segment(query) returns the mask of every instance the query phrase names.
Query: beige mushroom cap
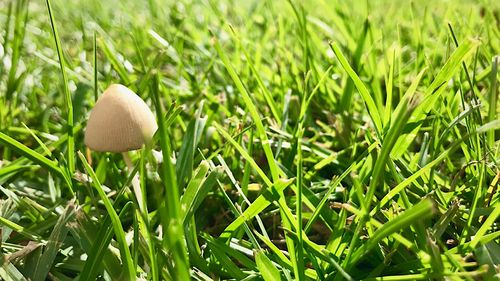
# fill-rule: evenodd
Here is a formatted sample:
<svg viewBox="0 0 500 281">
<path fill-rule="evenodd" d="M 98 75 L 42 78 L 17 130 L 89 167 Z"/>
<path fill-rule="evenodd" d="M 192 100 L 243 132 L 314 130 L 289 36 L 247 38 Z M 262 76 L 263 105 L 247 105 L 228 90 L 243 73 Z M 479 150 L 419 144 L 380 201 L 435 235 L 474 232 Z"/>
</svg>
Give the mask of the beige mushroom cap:
<svg viewBox="0 0 500 281">
<path fill-rule="evenodd" d="M 90 114 L 85 133 L 85 144 L 91 149 L 95 151 L 108 152 L 122 152 L 139 149 L 146 143 L 150 141 L 158 127 L 154 115 L 144 101 L 130 89 L 120 84 L 113 84 L 108 87 L 97 101 Z"/>
</svg>

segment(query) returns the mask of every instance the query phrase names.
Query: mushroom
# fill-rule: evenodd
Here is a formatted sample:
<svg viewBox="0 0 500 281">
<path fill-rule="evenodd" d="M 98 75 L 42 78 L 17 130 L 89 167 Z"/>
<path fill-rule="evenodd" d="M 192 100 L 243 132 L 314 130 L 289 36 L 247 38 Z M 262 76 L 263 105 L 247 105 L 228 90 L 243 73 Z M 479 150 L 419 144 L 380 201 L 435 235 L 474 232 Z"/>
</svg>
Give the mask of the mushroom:
<svg viewBox="0 0 500 281">
<path fill-rule="evenodd" d="M 136 94 L 125 86 L 118 84 L 113 84 L 108 87 L 97 101 L 91 112 L 87 125 L 85 133 L 85 144 L 91 149 L 95 151 L 106 152 L 123 152 L 140 149 L 143 145 L 148 143 L 151 139 L 158 127 L 154 115 L 144 101 Z"/>
<path fill-rule="evenodd" d="M 102 152 L 121 152 L 131 173 L 133 169 L 132 162 L 127 151 L 137 150 L 149 143 L 158 127 L 154 115 L 147 105 L 138 95 L 128 88 L 120 84 L 113 84 L 108 87 L 97 101 L 90 114 L 85 133 L 85 144 L 92 150 Z M 143 204 L 140 189 L 139 179 L 136 175 L 132 181 L 133 188 L 140 206 Z"/>
</svg>

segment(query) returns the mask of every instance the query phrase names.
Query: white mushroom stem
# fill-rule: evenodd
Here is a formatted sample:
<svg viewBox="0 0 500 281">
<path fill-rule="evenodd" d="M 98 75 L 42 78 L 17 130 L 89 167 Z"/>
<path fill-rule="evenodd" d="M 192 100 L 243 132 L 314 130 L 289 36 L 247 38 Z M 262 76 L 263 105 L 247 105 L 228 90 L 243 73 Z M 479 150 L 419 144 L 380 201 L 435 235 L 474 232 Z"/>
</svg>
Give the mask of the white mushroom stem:
<svg viewBox="0 0 500 281">
<path fill-rule="evenodd" d="M 143 212 L 144 210 L 144 205 L 143 198 L 140 185 L 140 181 L 139 176 L 135 174 L 132 179 L 132 185 L 136 198 L 138 202 L 140 211 Z M 134 168 L 134 166 L 132 162 L 128 153 L 129 152 L 122 152 L 122 155 L 127 166 L 129 171 L 129 175 L 133 172 Z"/>
</svg>

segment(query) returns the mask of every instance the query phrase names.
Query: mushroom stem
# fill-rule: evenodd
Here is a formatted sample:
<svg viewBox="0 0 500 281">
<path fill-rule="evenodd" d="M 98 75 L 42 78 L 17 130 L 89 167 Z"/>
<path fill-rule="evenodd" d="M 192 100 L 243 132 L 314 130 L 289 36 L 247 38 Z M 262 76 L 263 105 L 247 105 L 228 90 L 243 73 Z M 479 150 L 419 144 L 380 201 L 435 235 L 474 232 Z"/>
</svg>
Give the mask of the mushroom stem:
<svg viewBox="0 0 500 281">
<path fill-rule="evenodd" d="M 135 174 L 132 179 L 132 185 L 137 201 L 139 205 L 139 210 L 140 208 L 141 212 L 144 210 L 144 205 L 143 198 L 140 185 L 140 181 L 138 176 L 139 175 Z M 132 162 L 128 153 L 129 152 L 122 152 L 122 155 L 125 162 L 127 166 L 129 171 L 128 173 L 130 174 L 134 171 L 134 166 Z"/>
<path fill-rule="evenodd" d="M 87 146 L 86 151 L 86 157 L 88 161 L 88 163 L 91 167 L 92 165 L 92 155 L 91 151 Z"/>
</svg>

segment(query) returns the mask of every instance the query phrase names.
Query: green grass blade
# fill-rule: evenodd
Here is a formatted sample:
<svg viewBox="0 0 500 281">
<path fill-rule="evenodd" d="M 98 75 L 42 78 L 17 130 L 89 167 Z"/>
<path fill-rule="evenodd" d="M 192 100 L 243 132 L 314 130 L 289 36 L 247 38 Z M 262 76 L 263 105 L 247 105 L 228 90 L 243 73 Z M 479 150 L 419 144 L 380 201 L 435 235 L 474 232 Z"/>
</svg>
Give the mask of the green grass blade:
<svg viewBox="0 0 500 281">
<path fill-rule="evenodd" d="M 66 68 L 66 64 L 64 60 L 63 53 L 52 10 L 50 0 L 46 0 L 46 3 L 48 11 L 54 39 L 58 56 L 63 83 L 63 88 L 65 100 L 66 109 L 67 113 L 67 133 L 68 137 L 67 142 L 67 158 L 70 174 L 73 174 L 75 170 L 75 145 L 73 131 L 74 124 L 73 107 L 71 94 L 68 85 L 68 81 L 65 68 Z"/>
<path fill-rule="evenodd" d="M 476 49 L 479 45 L 479 42 L 471 39 L 464 41 L 452 54 L 436 76 L 431 84 L 426 89 L 422 102 L 415 110 L 408 123 L 416 124 L 420 124 L 413 128 L 406 128 L 410 132 L 398 140 L 393 149 L 398 153 L 390 155 L 394 158 L 398 158 L 409 146 L 415 137 L 421 126 L 421 122 L 433 107 L 441 94 L 445 85 L 457 72 L 460 68 L 462 62 L 468 58 Z"/>
<path fill-rule="evenodd" d="M 248 64 L 261 90 L 265 100 L 275 120 L 277 121 L 278 125 L 281 125 L 281 118 L 278 112 L 277 106 L 273 98 L 272 94 L 269 90 L 265 85 L 261 77 L 261 74 L 257 70 L 247 49 L 243 46 L 242 50 L 244 54 Z M 238 36 L 231 26 L 231 31 L 232 31 L 237 42 L 241 44 L 240 40 Z"/>
<path fill-rule="evenodd" d="M 181 210 L 182 220 L 183 224 L 187 223 L 189 219 L 193 216 L 195 211 L 200 205 L 206 196 L 216 183 L 218 175 L 216 171 L 209 172 L 209 166 L 208 162 L 204 161 L 200 163 L 200 164 L 191 180 L 188 184 L 186 189 L 181 199 Z"/>
<path fill-rule="evenodd" d="M 356 49 L 354 50 L 352 66 L 354 73 L 360 68 L 360 63 L 364 48 L 366 44 L 365 43 L 368 36 L 368 32 L 370 27 L 370 23 L 368 19 L 365 19 L 363 26 L 363 31 L 359 35 L 356 41 Z M 346 109 L 351 112 L 352 108 L 352 98 L 354 90 L 353 87 L 353 80 L 348 80 L 343 92 L 342 91 L 342 96 L 340 102 L 340 108 Z"/>
<path fill-rule="evenodd" d="M 69 180 L 67 177 L 58 166 L 57 162 L 48 159 L 41 154 L 31 149 L 19 142 L 9 136 L 4 134 L 5 133 L 0 132 L 0 142 L 9 147 L 21 155 L 29 159 L 35 163 L 43 167 L 59 176 L 68 182 Z M 72 190 L 70 189 L 70 190 L 72 194 Z M 71 184 L 69 187 L 71 188 Z"/>
<path fill-rule="evenodd" d="M 18 89 L 19 84 L 23 79 L 23 75 L 17 76 L 19 67 L 21 63 L 21 53 L 23 49 L 23 42 L 25 38 L 28 18 L 28 6 L 29 2 L 25 0 L 15 1 L 16 4 L 14 13 L 14 17 L 12 17 L 12 2 L 10 2 L 9 10 L 7 20 L 7 28 L 8 28 L 12 19 L 14 19 L 14 29 L 13 27 L 14 35 L 11 41 L 8 37 L 10 30 L 6 29 L 4 44 L 6 48 L 12 45 L 12 55 L 10 61 L 10 70 L 8 71 L 7 82 L 7 87 L 5 95 L 5 101 L 9 106 L 10 111 L 12 110 L 11 106 L 17 104 L 17 98 L 15 97 L 15 93 Z M 11 116 L 12 112 L 10 112 Z"/>
<path fill-rule="evenodd" d="M 203 103 L 201 103 L 198 111 L 196 112 L 195 117 L 189 124 L 185 133 L 183 140 L 182 145 L 179 151 L 178 158 L 176 165 L 176 173 L 177 177 L 178 185 L 182 187 L 186 184 L 187 180 L 191 178 L 193 170 L 193 166 L 194 158 L 196 147 L 199 142 L 206 123 L 207 119 L 206 117 L 201 117 L 203 107 Z"/>
<path fill-rule="evenodd" d="M 11 165 L 7 166 L 4 166 L 0 168 L 0 186 L 2 183 L 2 177 L 10 174 L 20 172 L 27 169 L 31 169 L 35 167 L 34 165 Z"/>
<path fill-rule="evenodd" d="M 275 281 L 282 280 L 281 276 L 279 271 L 267 256 L 266 252 L 262 250 L 257 250 L 253 252 L 255 253 L 254 254 L 257 266 L 262 276 L 265 281 Z"/>
<path fill-rule="evenodd" d="M 487 265 L 488 270 L 486 274 L 482 276 L 485 280 L 493 280 L 498 279 L 498 270 L 497 268 L 500 263 L 500 246 L 494 242 L 490 242 L 483 245 L 481 245 L 474 251 L 480 264 Z"/>
<path fill-rule="evenodd" d="M 107 59 L 108 59 L 113 67 L 113 68 L 118 74 L 123 82 L 123 84 L 127 85 L 127 86 L 131 84 L 131 81 L 127 72 L 123 65 L 120 63 L 117 57 L 112 49 L 111 49 L 103 38 L 99 38 L 99 42 L 102 47 L 103 47 L 102 50 Z"/>
<path fill-rule="evenodd" d="M 268 206 L 273 202 L 277 201 L 281 197 L 282 191 L 292 183 L 293 179 L 287 180 L 280 180 L 277 184 L 272 186 L 268 189 L 253 202 L 245 211 L 228 226 L 225 229 L 219 237 L 224 240 L 230 238 L 235 231 L 245 222 L 250 220 L 264 210 Z"/>
<path fill-rule="evenodd" d="M 160 173 L 164 181 L 165 195 L 161 208 L 163 210 L 160 214 L 162 220 L 163 226 L 166 230 L 163 237 L 164 241 L 169 247 L 174 259 L 176 265 L 175 267 L 174 278 L 180 280 L 185 280 L 189 279 L 189 263 L 184 232 L 182 228 L 181 213 L 181 207 L 179 193 L 174 165 L 171 161 L 171 157 L 170 138 L 166 129 L 162 105 L 160 101 L 160 77 L 158 74 L 154 76 L 154 83 L 152 91 L 152 97 L 155 106 L 158 123 L 158 134 L 163 157 L 163 164 L 161 168 Z"/>
<path fill-rule="evenodd" d="M 79 277 L 79 280 L 84 281 L 89 280 L 87 281 L 95 280 L 100 269 L 102 269 L 100 265 L 101 265 L 105 254 L 112 239 L 113 235 L 113 231 L 112 222 L 109 216 L 107 216 L 102 223 L 95 239 L 96 242 L 93 245 L 91 249 L 88 253 L 87 259 Z M 128 202 L 122 209 L 118 216 L 120 219 L 124 218 L 126 213 L 132 208 L 132 203 Z"/>
<path fill-rule="evenodd" d="M 489 109 L 488 110 L 488 122 L 494 121 L 497 117 L 498 109 L 497 111 L 498 91 L 498 80 L 497 76 L 499 56 L 495 56 L 492 61 L 492 69 L 490 75 L 490 88 L 488 98 Z M 491 148 L 495 147 L 494 146 L 495 140 L 495 131 L 489 131 L 487 136 L 488 138 L 488 143 Z"/>
<path fill-rule="evenodd" d="M 272 186 L 272 182 L 271 181 L 260 167 L 255 161 L 242 146 L 238 143 L 226 132 L 222 126 L 216 123 L 212 124 L 216 129 L 229 143 L 233 145 L 244 158 L 259 175 L 262 179 L 268 186 L 268 187 Z"/>
<path fill-rule="evenodd" d="M 386 83 L 386 101 L 384 113 L 384 124 L 388 125 L 391 121 L 392 105 L 393 96 L 394 80 L 394 69 L 396 53 L 396 49 L 394 48 L 393 47 L 389 60 L 390 58 L 389 67 L 389 74 Z"/>
<path fill-rule="evenodd" d="M 4 280 L 18 280 L 23 281 L 28 280 L 11 262 L 5 261 L 2 267 L 0 267 L 0 277 Z M 0 255 L 0 260 L 3 260 L 3 255 Z"/>
<path fill-rule="evenodd" d="M 20 225 L 5 218 L 0 216 L 0 225 L 2 225 L 9 228 L 26 237 L 29 239 L 36 241 L 41 241 L 42 239 L 40 236 L 26 229 Z"/>
<path fill-rule="evenodd" d="M 66 208 L 63 214 L 59 218 L 49 238 L 49 240 L 45 248 L 43 253 L 37 262 L 35 271 L 32 278 L 35 281 L 42 281 L 46 280 L 49 272 L 52 267 L 57 254 L 63 244 L 65 239 L 68 232 L 67 223 L 72 220 L 74 214 L 74 210 L 75 206 L 71 203 Z"/>
<path fill-rule="evenodd" d="M 330 46 L 333 51 L 338 59 L 340 63 L 349 76 L 353 81 L 356 87 L 360 93 L 365 103 L 369 113 L 371 119 L 375 127 L 376 131 L 380 133 L 382 130 L 382 123 L 379 110 L 377 108 L 374 100 L 369 91 L 356 73 L 349 64 L 347 60 L 342 53 L 340 49 L 335 42 L 331 42 Z"/>
<path fill-rule="evenodd" d="M 202 236 L 209 244 L 213 254 L 220 263 L 220 267 L 232 276 L 238 280 L 242 280 L 247 277 L 247 274 L 242 271 L 231 259 L 228 255 L 228 252 L 233 252 L 226 244 L 222 243 L 217 243 L 217 241 L 207 234 L 202 233 L 201 237 Z M 219 271 L 220 269 L 216 269 Z"/>
<path fill-rule="evenodd" d="M 497 205 L 489 215 L 487 219 L 484 222 L 476 233 L 471 241 L 469 246 L 473 249 L 477 246 L 483 237 L 490 228 L 497 220 L 497 219 L 500 215 L 500 209 Z"/>
<path fill-rule="evenodd" d="M 40 139 L 30 128 L 25 125 L 27 124 L 22 123 L 23 126 L 30 134 L 36 141 L 40 147 L 44 152 L 45 155 L 52 156 L 52 153 L 48 148 Z"/>
<path fill-rule="evenodd" d="M 102 243 L 105 237 L 99 236 L 104 232 L 111 232 L 111 236 L 114 234 L 113 229 L 108 215 L 104 224 L 109 226 L 106 229 L 101 228 L 93 222 L 91 222 L 89 217 L 80 210 L 79 210 L 76 216 L 76 222 L 69 225 L 69 229 L 72 235 L 83 250 L 88 256 L 101 243 Z M 101 258 L 98 260 L 108 275 L 114 280 L 122 280 L 126 278 L 127 272 L 122 269 L 122 265 L 118 256 L 115 251 L 115 247 L 107 247 Z M 81 272 L 80 278 L 86 278 L 87 270 L 84 271 L 85 265 L 80 266 Z M 92 270 L 101 270 L 101 266 L 97 266 L 97 268 L 92 268 Z M 89 261 L 90 257 L 86 259 Z"/>
<path fill-rule="evenodd" d="M 433 167 L 442 161 L 460 146 L 460 144 L 470 137 L 468 134 L 461 139 L 453 143 L 453 145 L 439 155 L 432 161 L 404 180 L 395 187 L 385 196 L 381 199 L 378 207 L 382 207 L 390 201 L 393 197 L 410 184 L 420 177 L 426 173 Z M 482 133 L 487 132 L 491 130 L 497 130 L 500 126 L 500 120 L 496 120 L 479 127 L 474 133 Z"/>
<path fill-rule="evenodd" d="M 384 224 L 378 229 L 374 232 L 372 236 L 353 254 L 350 265 L 351 266 L 357 262 L 372 249 L 383 239 L 387 237 L 393 233 L 402 229 L 419 221 L 421 221 L 432 216 L 434 212 L 434 208 L 433 203 L 430 199 L 425 199 L 420 202 L 393 219 Z"/>
<path fill-rule="evenodd" d="M 94 30 L 93 37 L 93 58 L 94 80 L 94 102 L 97 102 L 98 98 L 98 73 L 97 54 L 97 36 L 95 31 Z"/>
<path fill-rule="evenodd" d="M 236 72 L 225 53 L 222 49 L 218 40 L 214 39 L 214 45 L 216 50 L 224 64 L 229 74 L 239 91 L 246 107 L 256 125 L 257 132 L 257 136 L 261 139 L 262 146 L 269 166 L 273 181 L 279 180 L 279 168 L 276 163 L 273 155 L 261 117 L 258 112 L 256 107 L 251 98 L 241 79 Z"/>
<path fill-rule="evenodd" d="M 373 197 L 385 170 L 386 165 L 395 144 L 401 135 L 404 127 L 411 116 L 418 100 L 413 96 L 419 83 L 421 78 L 425 71 L 424 68 L 419 74 L 410 87 L 405 95 L 406 98 L 398 106 L 394 115 L 394 121 L 383 141 L 381 150 L 376 160 L 367 194 L 365 198 L 365 203 L 366 211 L 370 210 L 370 205 L 373 200 Z"/>
<path fill-rule="evenodd" d="M 120 220 L 110 201 L 104 191 L 96 175 L 93 170 L 89 165 L 84 156 L 81 152 L 78 152 L 78 155 L 85 169 L 90 176 L 93 182 L 93 184 L 103 202 L 105 207 L 112 222 L 112 226 L 117 240 L 120 246 L 119 247 L 123 264 L 126 271 L 128 280 L 136 280 L 136 270 L 133 265 L 134 264 L 131 255 L 130 250 L 128 246 L 125 238 L 125 234 Z"/>
<path fill-rule="evenodd" d="M 269 238 L 262 235 L 256 232 L 255 233 L 255 234 L 273 253 L 278 259 L 279 263 L 283 266 L 287 266 L 289 269 L 293 269 L 292 264 L 289 258 L 284 254 L 283 253 Z"/>
</svg>

